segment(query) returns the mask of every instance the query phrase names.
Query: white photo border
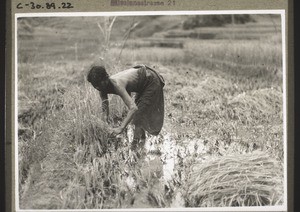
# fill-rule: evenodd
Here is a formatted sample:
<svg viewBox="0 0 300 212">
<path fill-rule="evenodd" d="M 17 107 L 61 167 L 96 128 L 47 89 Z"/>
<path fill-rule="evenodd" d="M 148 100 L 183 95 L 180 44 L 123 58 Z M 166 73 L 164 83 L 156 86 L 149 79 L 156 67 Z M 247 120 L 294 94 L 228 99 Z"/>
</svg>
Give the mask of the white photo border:
<svg viewBox="0 0 300 212">
<path fill-rule="evenodd" d="M 43 212 L 51 211 L 64 212 L 68 212 L 107 211 L 176 211 L 287 211 L 288 201 L 288 193 L 287 188 L 288 184 L 287 175 L 288 168 L 287 167 L 287 158 L 288 132 L 287 127 L 288 122 L 287 109 L 288 104 L 287 91 L 288 76 L 287 78 L 287 46 L 286 33 L 287 35 L 286 18 L 286 9 L 279 9 L 277 10 L 226 10 L 186 11 L 138 11 L 116 12 L 70 12 L 48 13 L 14 13 L 14 44 L 15 46 L 13 56 L 14 54 L 14 102 L 14 119 L 15 123 L 14 130 L 15 139 L 14 144 L 14 160 L 15 174 L 13 183 L 15 188 L 15 206 L 16 212 L 34 212 L 38 211 Z M 283 84 L 282 83 L 283 90 L 283 131 L 284 153 L 284 201 L 282 206 L 266 206 L 244 207 L 227 207 L 183 208 L 136 209 L 132 208 L 126 209 L 72 209 L 50 210 L 20 209 L 19 204 L 19 193 L 18 150 L 18 57 L 17 22 L 18 18 L 29 17 L 68 17 L 117 16 L 140 16 L 163 15 L 224 15 L 227 14 L 277 14 L 281 16 L 281 27 L 282 49 L 282 64 Z"/>
</svg>

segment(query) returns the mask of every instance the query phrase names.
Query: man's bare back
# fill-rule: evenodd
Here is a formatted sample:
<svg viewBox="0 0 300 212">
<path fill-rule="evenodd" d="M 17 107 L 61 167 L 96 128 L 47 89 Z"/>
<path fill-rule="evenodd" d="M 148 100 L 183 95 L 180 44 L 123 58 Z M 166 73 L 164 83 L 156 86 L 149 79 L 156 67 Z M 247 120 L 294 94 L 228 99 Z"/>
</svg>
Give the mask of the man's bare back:
<svg viewBox="0 0 300 212">
<path fill-rule="evenodd" d="M 120 72 L 111 76 L 110 79 L 114 84 L 124 88 L 130 93 L 131 92 L 138 92 L 138 90 L 137 86 L 139 82 L 138 81 L 138 70 L 134 68 L 130 68 Z M 118 94 L 117 92 L 116 94 Z"/>
</svg>

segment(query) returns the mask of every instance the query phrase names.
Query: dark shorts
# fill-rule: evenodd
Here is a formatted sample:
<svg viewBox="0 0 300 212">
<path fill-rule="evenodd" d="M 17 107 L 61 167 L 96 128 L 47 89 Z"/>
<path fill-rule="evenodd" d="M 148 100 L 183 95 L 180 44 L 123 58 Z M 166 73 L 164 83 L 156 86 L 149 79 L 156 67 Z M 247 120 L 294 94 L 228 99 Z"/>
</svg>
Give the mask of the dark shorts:
<svg viewBox="0 0 300 212">
<path fill-rule="evenodd" d="M 139 110 L 135 114 L 132 122 L 136 127 L 140 127 L 149 133 L 153 135 L 158 135 L 162 128 L 164 120 L 164 97 L 163 93 L 164 81 L 161 75 L 153 70 L 144 66 L 140 68 L 140 76 L 142 84 L 141 91 L 137 93 L 135 100 Z"/>
</svg>

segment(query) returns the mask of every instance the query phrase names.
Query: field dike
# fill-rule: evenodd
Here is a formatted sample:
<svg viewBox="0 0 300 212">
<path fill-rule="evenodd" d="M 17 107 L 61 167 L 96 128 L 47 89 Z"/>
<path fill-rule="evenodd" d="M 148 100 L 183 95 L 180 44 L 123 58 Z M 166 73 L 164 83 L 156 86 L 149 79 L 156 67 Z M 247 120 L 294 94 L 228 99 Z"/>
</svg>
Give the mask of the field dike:
<svg viewBox="0 0 300 212">
<path fill-rule="evenodd" d="M 283 203 L 282 160 L 283 155 L 282 134 L 282 93 L 279 88 L 265 88 L 232 95 L 238 90 L 228 80 L 214 76 L 204 75 L 201 82 L 190 80 L 182 81 L 180 76 L 170 75 L 173 85 L 166 84 L 166 110 L 170 114 L 166 115 L 164 128 L 159 136 L 147 136 L 145 148 L 137 152 L 144 156 L 138 160 L 136 153 L 131 151 L 129 147 L 132 140 L 133 129 L 130 125 L 125 133 L 115 138 L 109 137 L 109 126 L 118 126 L 127 113 L 126 109 L 120 98 L 112 97 L 110 101 L 110 110 L 109 124 L 102 121 L 102 113 L 98 93 L 86 82 L 79 86 L 73 85 L 64 93 L 61 101 L 62 109 L 52 113 L 41 124 L 42 133 L 35 135 L 30 142 L 30 155 L 26 155 L 26 150 L 19 156 L 19 164 L 28 171 L 20 184 L 20 209 L 68 209 L 135 208 L 188 207 L 279 205 Z M 19 143 L 26 146 L 28 141 Z M 23 161 L 31 161 L 26 166 Z M 26 156 L 31 159 L 23 160 Z M 24 175 L 20 169 L 20 176 Z"/>
</svg>

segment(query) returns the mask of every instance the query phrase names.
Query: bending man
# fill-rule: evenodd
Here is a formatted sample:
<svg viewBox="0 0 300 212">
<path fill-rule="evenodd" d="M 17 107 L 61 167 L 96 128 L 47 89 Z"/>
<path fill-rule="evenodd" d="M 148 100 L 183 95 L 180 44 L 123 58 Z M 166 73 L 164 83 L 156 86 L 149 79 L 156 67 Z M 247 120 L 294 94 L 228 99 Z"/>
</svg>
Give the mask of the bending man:
<svg viewBox="0 0 300 212">
<path fill-rule="evenodd" d="M 129 109 L 128 113 L 121 126 L 112 130 L 112 134 L 115 135 L 122 133 L 125 128 L 131 121 L 135 126 L 133 143 L 132 148 L 135 148 L 140 141 L 143 145 L 145 141 L 145 131 L 153 135 L 157 135 L 160 133 L 164 119 L 164 103 L 163 88 L 165 84 L 163 77 L 152 69 L 144 65 L 140 65 L 123 71 L 111 76 L 108 75 L 104 67 L 100 66 L 96 66 L 92 67 L 88 74 L 87 79 L 93 86 L 93 87 L 99 91 L 102 102 L 102 109 L 108 118 L 109 111 L 108 94 L 112 94 L 119 95 Z M 131 98 L 131 92 L 135 92 L 136 96 L 135 101 Z"/>
</svg>

